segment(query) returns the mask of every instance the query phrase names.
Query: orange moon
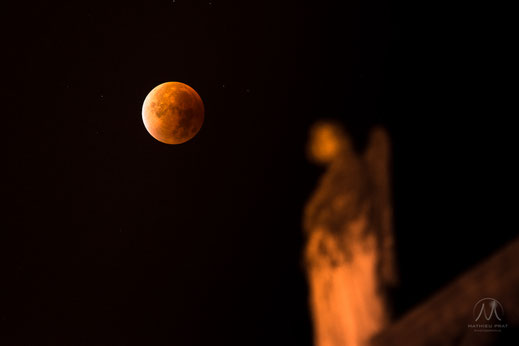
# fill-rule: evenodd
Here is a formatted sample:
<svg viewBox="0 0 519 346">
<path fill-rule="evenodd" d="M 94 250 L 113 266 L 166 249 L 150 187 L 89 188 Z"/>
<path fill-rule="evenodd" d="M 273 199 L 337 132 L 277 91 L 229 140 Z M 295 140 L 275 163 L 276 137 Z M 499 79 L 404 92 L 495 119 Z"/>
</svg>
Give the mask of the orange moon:
<svg viewBox="0 0 519 346">
<path fill-rule="evenodd" d="M 195 90 L 186 84 L 178 82 L 167 82 L 157 86 L 149 92 L 143 103 L 142 114 L 144 124 L 149 134 L 159 141 L 168 144 L 181 144 L 193 138 L 199 131 L 204 121 L 204 106 L 201 98 Z"/>
</svg>

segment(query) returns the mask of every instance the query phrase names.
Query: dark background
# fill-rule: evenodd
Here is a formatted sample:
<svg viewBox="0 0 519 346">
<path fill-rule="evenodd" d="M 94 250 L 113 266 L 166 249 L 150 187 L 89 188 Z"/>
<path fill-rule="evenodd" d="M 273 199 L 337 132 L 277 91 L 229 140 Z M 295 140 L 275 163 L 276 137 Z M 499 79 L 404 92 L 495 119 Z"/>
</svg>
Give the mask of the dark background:
<svg viewBox="0 0 519 346">
<path fill-rule="evenodd" d="M 1 234 L 4 293 L 0 313 L 5 345 L 311 345 L 312 336 L 301 252 L 304 239 L 301 230 L 302 209 L 323 170 L 307 163 L 304 152 L 309 125 L 321 118 L 339 119 L 352 135 L 358 148 L 362 149 L 370 126 L 383 125 L 390 131 L 394 148 L 395 227 L 401 283 L 394 295 L 395 316 L 399 316 L 513 238 L 517 231 L 507 218 L 512 210 L 509 165 L 515 158 L 509 151 L 514 141 L 508 87 L 506 20 L 500 20 L 501 11 L 425 4 L 402 1 L 200 1 L 179 0 L 135 3 L 47 2 L 10 4 L 3 8 L 4 104 L 3 157 L 5 214 Z M 206 120 L 201 132 L 187 144 L 172 147 L 157 142 L 146 132 L 141 119 L 141 105 L 150 89 L 165 81 L 181 81 L 195 88 L 205 102 Z"/>
</svg>

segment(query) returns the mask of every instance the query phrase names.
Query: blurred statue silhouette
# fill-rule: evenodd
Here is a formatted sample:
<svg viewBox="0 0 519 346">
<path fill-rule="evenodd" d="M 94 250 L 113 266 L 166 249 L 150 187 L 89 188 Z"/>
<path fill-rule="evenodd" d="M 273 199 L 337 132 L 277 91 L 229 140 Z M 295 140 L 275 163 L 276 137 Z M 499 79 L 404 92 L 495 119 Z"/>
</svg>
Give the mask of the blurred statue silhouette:
<svg viewBox="0 0 519 346">
<path fill-rule="evenodd" d="M 389 316 L 385 295 L 388 288 L 396 283 L 396 276 L 392 227 L 392 211 L 390 185 L 390 143 L 387 133 L 381 128 L 372 129 L 364 153 L 356 153 L 348 136 L 340 126 L 332 122 L 318 122 L 311 130 L 307 151 L 310 160 L 327 168 L 305 208 L 303 224 L 307 240 L 304 257 L 310 290 L 310 300 L 314 329 L 314 345 L 319 346 L 366 346 L 370 339 L 387 325 Z"/>
</svg>

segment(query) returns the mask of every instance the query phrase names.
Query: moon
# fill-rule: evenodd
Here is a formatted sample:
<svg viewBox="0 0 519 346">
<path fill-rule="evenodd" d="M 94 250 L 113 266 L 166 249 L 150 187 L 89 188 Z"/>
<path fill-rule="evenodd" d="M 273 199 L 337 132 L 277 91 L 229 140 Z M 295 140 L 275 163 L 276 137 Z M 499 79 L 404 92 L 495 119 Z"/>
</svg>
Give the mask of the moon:
<svg viewBox="0 0 519 346">
<path fill-rule="evenodd" d="M 204 106 L 201 98 L 195 90 L 186 84 L 179 82 L 167 82 L 157 86 L 149 92 L 143 103 L 142 116 L 145 127 L 151 136 L 162 143 L 171 144 L 181 144 L 193 138 L 199 131 L 204 121 Z"/>
</svg>

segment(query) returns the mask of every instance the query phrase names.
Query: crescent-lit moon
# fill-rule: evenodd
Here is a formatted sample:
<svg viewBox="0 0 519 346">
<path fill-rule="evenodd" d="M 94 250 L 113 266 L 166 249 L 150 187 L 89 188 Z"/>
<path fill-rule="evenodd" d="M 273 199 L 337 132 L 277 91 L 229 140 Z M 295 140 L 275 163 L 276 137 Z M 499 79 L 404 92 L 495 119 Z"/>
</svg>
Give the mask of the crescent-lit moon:
<svg viewBox="0 0 519 346">
<path fill-rule="evenodd" d="M 168 144 L 181 144 L 193 138 L 199 131 L 204 121 L 204 106 L 201 98 L 195 90 L 186 84 L 178 82 L 167 82 L 157 86 L 148 94 L 143 103 L 142 114 L 143 122 L 149 134 L 159 141 Z"/>
</svg>

